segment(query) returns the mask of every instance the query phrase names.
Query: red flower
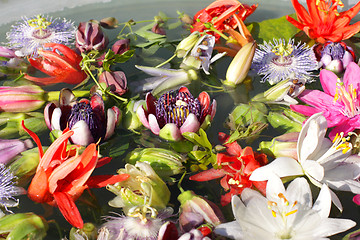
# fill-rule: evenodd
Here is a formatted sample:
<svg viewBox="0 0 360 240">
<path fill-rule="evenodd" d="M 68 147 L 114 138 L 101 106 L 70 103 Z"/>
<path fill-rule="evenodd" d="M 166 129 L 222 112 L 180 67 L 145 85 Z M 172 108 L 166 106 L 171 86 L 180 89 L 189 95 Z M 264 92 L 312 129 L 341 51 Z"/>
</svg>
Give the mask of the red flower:
<svg viewBox="0 0 360 240">
<path fill-rule="evenodd" d="M 66 46 L 61 44 L 51 43 L 44 44 L 44 48 L 50 48 L 51 50 L 38 49 L 38 53 L 40 57 L 28 59 L 31 65 L 37 69 L 49 75 L 50 77 L 41 78 L 30 76 L 25 73 L 25 78 L 29 80 L 37 83 L 40 85 L 48 85 L 52 84 L 61 83 L 78 84 L 82 82 L 87 76 L 85 72 L 81 70 L 80 64 L 82 57 L 72 50 Z"/>
<path fill-rule="evenodd" d="M 257 5 L 250 6 L 246 4 L 242 4 L 236 0 L 217 0 L 204 9 L 201 10 L 195 14 L 194 18 L 194 22 L 191 29 L 191 32 L 197 31 L 202 32 L 208 29 L 204 25 L 204 23 L 212 23 L 215 28 L 221 32 L 225 29 L 225 25 L 226 25 L 234 29 L 237 27 L 240 27 L 238 21 L 232 16 L 234 15 L 238 16 L 242 20 L 244 20 L 257 9 Z M 216 38 L 218 39 L 220 35 L 215 34 Z"/>
<path fill-rule="evenodd" d="M 51 144 L 44 154 L 41 143 L 37 135 L 25 127 L 23 120 L 22 126 L 27 133 L 31 136 L 38 146 L 40 159 L 36 172 L 28 189 L 28 197 L 32 200 L 39 203 L 46 203 L 53 206 L 57 206 L 67 221 L 76 228 L 83 228 L 83 221 L 79 212 L 75 204 L 75 200 L 79 198 L 85 189 L 90 188 L 98 188 L 103 187 L 109 184 L 113 184 L 125 180 L 130 176 L 128 174 L 114 175 L 108 175 L 90 176 L 96 167 L 100 167 L 111 159 L 107 158 L 98 159 L 98 153 L 96 144 L 91 144 L 80 154 L 78 151 L 80 146 L 73 146 L 67 150 L 67 142 L 74 132 L 69 130 L 64 130 L 63 134 Z"/>
<path fill-rule="evenodd" d="M 221 205 L 225 206 L 230 203 L 233 195 L 239 195 L 246 188 L 256 187 L 264 196 L 266 192 L 266 181 L 250 181 L 249 178 L 252 172 L 256 169 L 268 163 L 267 158 L 265 154 L 254 153 L 251 147 L 242 148 L 236 141 L 229 144 L 225 144 L 228 153 L 217 153 L 217 163 L 220 168 L 218 169 L 210 169 L 194 175 L 190 177 L 190 180 L 201 181 L 208 181 L 213 179 L 222 178 L 220 182 L 221 186 L 228 192 L 225 195 L 221 196 Z M 229 136 L 223 133 L 219 133 L 220 141 L 225 142 L 228 140 Z"/>
<path fill-rule="evenodd" d="M 298 21 L 286 15 L 287 20 L 296 27 L 302 30 L 312 39 L 320 43 L 324 43 L 327 41 L 338 42 L 350 38 L 360 30 L 360 21 L 350 26 L 349 24 L 351 20 L 360 10 L 360 2 L 359 2 L 349 10 L 339 13 L 337 10 L 337 6 L 344 7 L 340 0 L 307 0 L 307 4 L 309 12 L 296 0 L 292 0 L 293 5 L 296 12 Z"/>
</svg>

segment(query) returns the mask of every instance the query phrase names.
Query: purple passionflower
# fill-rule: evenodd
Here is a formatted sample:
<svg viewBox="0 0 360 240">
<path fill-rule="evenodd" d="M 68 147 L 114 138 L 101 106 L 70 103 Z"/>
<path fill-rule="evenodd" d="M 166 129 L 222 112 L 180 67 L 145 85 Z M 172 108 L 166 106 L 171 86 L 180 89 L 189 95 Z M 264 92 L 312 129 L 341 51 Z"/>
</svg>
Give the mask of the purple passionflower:
<svg viewBox="0 0 360 240">
<path fill-rule="evenodd" d="M 73 143 L 85 146 L 91 143 L 94 143 L 108 139 L 113 134 L 119 119 L 120 111 L 116 106 L 108 109 L 105 117 L 105 109 L 103 99 L 98 93 L 94 93 L 91 98 L 91 100 L 86 99 L 82 99 L 79 101 L 75 101 L 75 95 L 68 89 L 62 89 L 60 94 L 59 101 L 50 103 L 45 107 L 44 112 L 45 122 L 50 130 L 63 130 L 68 127 L 69 129 L 74 131 L 74 135 L 70 139 Z"/>
<path fill-rule="evenodd" d="M 350 62 L 354 62 L 355 58 L 355 54 L 352 48 L 348 46 L 343 42 L 333 43 L 335 42 L 326 42 L 324 45 L 320 44 L 314 47 L 315 54 L 316 54 L 318 59 L 320 59 L 320 66 L 328 70 L 332 71 L 336 73 L 343 73 Z"/>
<path fill-rule="evenodd" d="M 260 44 L 258 49 L 256 49 L 251 68 L 253 72 L 259 75 L 263 75 L 262 82 L 268 81 L 272 85 L 286 79 L 292 78 L 293 79 L 305 79 L 310 82 L 311 72 L 318 69 L 318 64 L 313 49 L 307 46 L 306 43 L 294 43 L 294 39 L 290 39 L 287 44 L 286 44 L 284 39 L 274 39 L 273 42 L 264 42 L 264 44 Z"/>
<path fill-rule="evenodd" d="M 100 51 L 105 49 L 106 48 L 108 43 L 108 39 L 107 37 L 103 32 L 99 23 L 95 21 L 90 21 L 86 22 L 82 22 L 80 23 L 76 32 L 76 42 L 75 44 L 77 49 L 81 52 L 88 52 L 92 50 L 96 50 Z"/>
<path fill-rule="evenodd" d="M 216 110 L 216 103 L 215 99 L 210 105 L 210 96 L 205 92 L 200 93 L 198 98 L 194 98 L 186 87 L 182 87 L 175 91 L 170 91 L 164 94 L 157 100 L 150 92 L 146 96 L 146 109 L 142 106 L 137 109 L 137 113 L 140 120 L 146 128 L 150 129 L 155 134 L 167 140 L 177 141 L 182 139 L 182 133 L 189 132 L 197 132 L 202 125 L 203 123 L 208 124 L 214 117 Z"/>
<path fill-rule="evenodd" d="M 46 43 L 57 43 L 65 45 L 71 44 L 74 39 L 76 29 L 73 22 L 65 19 L 56 18 L 54 19 L 48 16 L 37 15 L 37 16 L 31 18 L 23 17 L 23 20 L 19 22 L 12 26 L 11 30 L 7 34 L 8 46 L 17 50 L 16 55 L 21 57 L 26 56 L 37 56 L 37 50 L 42 47 Z"/>
<path fill-rule="evenodd" d="M 320 81 L 324 92 L 317 90 L 305 90 L 298 98 L 310 106 L 300 105 L 290 105 L 291 109 L 304 115 L 309 116 L 319 112 L 322 112 L 328 123 L 328 127 L 336 127 L 330 132 L 329 136 L 332 140 L 338 134 L 342 132 L 346 135 L 355 129 L 360 129 L 360 88 L 360 68 L 355 62 L 350 62 L 346 70 L 343 78 L 341 81 L 336 74 L 328 70 L 324 69 L 320 71 Z"/>
</svg>

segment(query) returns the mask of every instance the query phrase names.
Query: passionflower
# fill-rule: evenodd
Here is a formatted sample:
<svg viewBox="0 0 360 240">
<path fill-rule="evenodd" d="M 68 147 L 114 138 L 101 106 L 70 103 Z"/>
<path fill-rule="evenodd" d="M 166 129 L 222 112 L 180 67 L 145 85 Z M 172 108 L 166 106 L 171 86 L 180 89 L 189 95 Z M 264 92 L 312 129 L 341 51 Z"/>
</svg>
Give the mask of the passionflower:
<svg viewBox="0 0 360 240">
<path fill-rule="evenodd" d="M 192 25 L 191 32 L 196 32 L 194 31 L 203 32 L 209 29 L 204 25 L 207 23 L 211 23 L 217 30 L 221 32 L 225 30 L 225 26 L 228 26 L 234 29 L 238 27 L 238 23 L 232 15 L 236 15 L 242 20 L 244 20 L 257 9 L 257 5 L 254 4 L 250 6 L 246 4 L 242 4 L 236 0 L 217 0 L 205 8 L 197 12 L 194 16 L 194 20 Z M 220 36 L 218 34 L 214 34 L 218 40 Z"/>
<path fill-rule="evenodd" d="M 86 73 L 81 69 L 80 64 L 82 57 L 74 51 L 68 47 L 64 45 L 52 43 L 47 43 L 42 46 L 47 49 L 38 49 L 38 53 L 39 57 L 35 58 L 29 58 L 29 61 L 32 66 L 50 76 L 51 77 L 38 78 L 40 77 L 35 77 L 25 74 L 25 78 L 40 85 L 47 85 L 59 83 L 79 84 L 87 77 Z"/>
<path fill-rule="evenodd" d="M 107 114 L 105 116 L 105 106 L 102 97 L 97 93 L 93 94 L 90 100 L 86 99 L 82 99 L 78 101 L 73 100 L 75 97 L 71 90 L 67 89 L 62 89 L 60 93 L 59 100 L 58 102 L 54 102 L 47 104 L 44 110 L 44 116 L 46 124 L 50 130 L 60 130 L 62 131 L 68 127 L 76 133 L 69 138 L 73 143 L 85 146 L 91 143 L 95 143 L 100 140 L 103 141 L 109 138 L 113 134 L 119 119 L 120 114 L 120 110 L 115 106 L 107 110 Z"/>
<path fill-rule="evenodd" d="M 207 181 L 219 178 L 221 178 L 220 185 L 228 192 L 221 197 L 221 205 L 224 206 L 230 203 L 232 196 L 240 194 L 246 188 L 250 188 L 254 187 L 265 194 L 266 182 L 258 181 L 251 181 L 249 178 L 252 172 L 256 169 L 266 164 L 267 162 L 267 158 L 265 154 L 254 153 L 251 147 L 242 148 L 236 141 L 225 145 L 227 153 L 217 153 L 217 162 L 218 168 L 216 169 L 212 168 L 194 175 L 189 178 L 190 180 L 199 181 Z M 224 144 L 230 138 L 225 134 L 220 132 L 219 138 Z"/>
<path fill-rule="evenodd" d="M 182 87 L 175 91 L 170 91 L 162 95 L 158 100 L 149 92 L 146 96 L 146 109 L 142 106 L 136 110 L 140 120 L 146 128 L 150 129 L 153 133 L 167 140 L 177 141 L 182 139 L 182 133 L 187 132 L 194 132 L 198 131 L 200 127 L 205 127 L 214 117 L 216 110 L 216 103 L 215 99 L 210 105 L 210 96 L 205 92 L 200 93 L 198 98 L 194 98 L 186 87 Z"/>
<path fill-rule="evenodd" d="M 308 12 L 306 10 L 297 0 L 292 0 L 293 5 L 297 16 L 297 21 L 290 16 L 286 16 L 287 20 L 296 27 L 302 30 L 312 39 L 320 43 L 325 43 L 326 41 L 339 42 L 349 38 L 360 31 L 360 22 L 350 25 L 352 18 L 356 16 L 360 9 L 360 2 L 359 2 L 349 10 L 339 13 L 337 9 L 338 6 L 342 7 L 344 6 L 341 0 L 307 0 Z"/>
<path fill-rule="evenodd" d="M 45 43 L 56 43 L 60 44 L 69 45 L 73 40 L 75 36 L 75 27 L 73 22 L 65 19 L 55 18 L 47 16 L 38 15 L 31 18 L 24 17 L 22 21 L 17 23 L 13 25 L 11 31 L 7 33 L 7 38 L 9 47 L 17 49 L 16 54 L 18 56 L 37 56 L 38 54 L 37 50 L 43 47 Z"/>
<path fill-rule="evenodd" d="M 263 75 L 262 82 L 268 81 L 272 85 L 286 79 L 304 79 L 310 82 L 311 78 L 311 71 L 318 70 L 318 63 L 313 50 L 304 43 L 294 43 L 294 39 L 290 39 L 287 43 L 284 39 L 274 39 L 273 42 L 264 42 L 264 44 L 260 44 L 258 49 L 255 52 L 251 69 L 259 75 Z"/>
</svg>

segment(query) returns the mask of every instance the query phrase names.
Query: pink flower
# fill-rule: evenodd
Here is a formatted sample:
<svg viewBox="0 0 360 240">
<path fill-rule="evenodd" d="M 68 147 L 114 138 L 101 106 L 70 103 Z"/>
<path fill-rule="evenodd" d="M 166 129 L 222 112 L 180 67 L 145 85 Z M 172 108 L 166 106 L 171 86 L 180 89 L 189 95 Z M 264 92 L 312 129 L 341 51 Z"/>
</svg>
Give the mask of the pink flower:
<svg viewBox="0 0 360 240">
<path fill-rule="evenodd" d="M 324 91 L 314 90 L 305 90 L 298 98 L 310 106 L 298 105 L 290 105 L 291 109 L 307 116 L 311 116 L 315 113 L 322 112 L 328 123 L 328 127 L 336 127 L 330 132 L 329 136 L 332 140 L 337 133 L 344 132 L 345 135 L 355 129 L 360 128 L 360 99 L 359 95 L 360 79 L 360 68 L 356 63 L 352 62 L 347 67 L 342 81 L 331 71 L 323 69 L 320 73 L 320 79 L 322 87 Z"/>
</svg>

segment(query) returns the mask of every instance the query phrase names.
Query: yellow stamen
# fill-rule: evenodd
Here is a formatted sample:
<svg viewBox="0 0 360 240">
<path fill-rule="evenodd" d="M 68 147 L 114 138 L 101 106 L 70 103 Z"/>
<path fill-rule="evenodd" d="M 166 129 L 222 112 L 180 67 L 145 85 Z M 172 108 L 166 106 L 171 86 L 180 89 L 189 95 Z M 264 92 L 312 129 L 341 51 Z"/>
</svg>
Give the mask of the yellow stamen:
<svg viewBox="0 0 360 240">
<path fill-rule="evenodd" d="M 299 210 L 296 209 L 294 210 L 289 212 L 284 215 L 287 216 L 288 216 L 297 212 Z"/>
</svg>

